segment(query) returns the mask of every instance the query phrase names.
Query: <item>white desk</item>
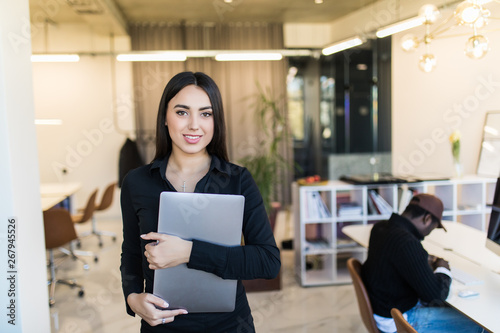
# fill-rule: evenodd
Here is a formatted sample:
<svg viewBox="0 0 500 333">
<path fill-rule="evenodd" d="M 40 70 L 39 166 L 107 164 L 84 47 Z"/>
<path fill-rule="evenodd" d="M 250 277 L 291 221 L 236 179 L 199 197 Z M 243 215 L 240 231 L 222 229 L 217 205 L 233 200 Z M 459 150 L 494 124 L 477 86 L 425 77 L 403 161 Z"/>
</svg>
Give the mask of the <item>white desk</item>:
<svg viewBox="0 0 500 333">
<path fill-rule="evenodd" d="M 77 182 L 69 182 L 67 183 L 42 183 L 40 186 L 41 200 L 42 210 L 46 210 L 51 208 L 57 204 L 69 198 L 71 202 L 71 196 L 78 191 L 81 187 L 81 183 Z"/>
<path fill-rule="evenodd" d="M 500 321 L 497 317 L 500 311 L 500 258 L 485 248 L 485 233 L 462 224 L 451 222 L 444 222 L 447 233 L 440 229 L 435 229 L 422 243 L 424 247 L 429 253 L 443 258 L 449 261 L 450 265 L 471 273 L 485 282 L 480 285 L 466 286 L 453 280 L 447 303 L 492 332 L 500 332 Z M 373 225 L 352 225 L 342 228 L 343 232 L 361 245 L 367 247 L 369 243 L 370 232 Z M 480 292 L 478 297 L 466 299 L 458 297 L 458 292 L 464 289 L 471 289 Z"/>
<path fill-rule="evenodd" d="M 41 200 L 42 211 L 45 211 L 53 207 L 59 203 L 63 201 L 68 197 L 64 196 L 43 196 L 42 195 Z"/>
</svg>

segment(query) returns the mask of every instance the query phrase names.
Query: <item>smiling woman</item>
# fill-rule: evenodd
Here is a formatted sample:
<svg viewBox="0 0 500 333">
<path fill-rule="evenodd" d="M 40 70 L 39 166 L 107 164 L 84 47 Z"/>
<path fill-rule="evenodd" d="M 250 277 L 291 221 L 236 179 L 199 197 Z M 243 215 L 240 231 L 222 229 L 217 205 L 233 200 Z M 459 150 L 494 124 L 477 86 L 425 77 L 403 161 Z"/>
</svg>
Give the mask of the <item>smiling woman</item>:
<svg viewBox="0 0 500 333">
<path fill-rule="evenodd" d="M 123 182 L 121 197 L 123 224 L 123 238 L 121 267 L 123 288 L 128 314 L 142 317 L 141 332 L 197 332 L 202 331 L 255 332 L 253 319 L 241 280 L 272 279 L 278 274 L 280 267 L 280 256 L 259 190 L 247 169 L 228 162 L 226 147 L 224 116 L 220 93 L 214 81 L 204 73 L 183 72 L 174 76 L 166 86 L 161 99 L 157 117 L 156 155 L 152 163 L 129 172 Z M 175 191 L 239 195 L 245 196 L 242 233 L 245 246 L 229 247 L 193 239 L 186 239 L 158 233 L 159 197 L 162 191 Z M 211 273 L 223 279 L 238 280 L 234 311 L 214 313 L 189 313 L 183 309 L 170 309 L 167 301 L 153 295 L 154 270 L 177 266 L 182 264 L 191 269 Z M 171 223 L 185 223 L 179 220 Z"/>
</svg>

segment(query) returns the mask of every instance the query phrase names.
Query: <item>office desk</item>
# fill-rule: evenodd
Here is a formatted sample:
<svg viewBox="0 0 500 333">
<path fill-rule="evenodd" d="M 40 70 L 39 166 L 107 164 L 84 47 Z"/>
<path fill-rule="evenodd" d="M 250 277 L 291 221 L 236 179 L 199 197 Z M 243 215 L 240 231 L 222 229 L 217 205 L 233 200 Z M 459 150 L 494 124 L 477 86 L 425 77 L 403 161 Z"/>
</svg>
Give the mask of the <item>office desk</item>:
<svg viewBox="0 0 500 333">
<path fill-rule="evenodd" d="M 472 274 L 484 282 L 480 285 L 466 286 L 456 281 L 452 282 L 450 293 L 446 302 L 491 332 L 500 332 L 500 321 L 497 317 L 500 312 L 500 270 L 500 258 L 485 248 L 485 233 L 478 230 L 459 223 L 449 222 L 444 222 L 447 233 L 440 229 L 435 229 L 422 243 L 424 247 L 429 253 L 443 258 L 449 262 L 451 267 L 456 267 Z M 353 225 L 342 228 L 343 232 L 362 246 L 368 247 L 370 232 L 373 225 Z M 457 293 L 464 289 L 471 289 L 479 292 L 480 296 L 473 298 L 460 298 Z"/>
<path fill-rule="evenodd" d="M 66 183 L 41 183 L 40 187 L 42 210 L 46 210 L 51 208 L 57 204 L 66 200 L 68 200 L 68 207 L 71 212 L 71 199 L 72 195 L 78 191 L 81 187 L 81 183 L 77 182 L 68 182 Z"/>
<path fill-rule="evenodd" d="M 65 196 L 43 196 L 42 195 L 41 200 L 42 211 L 45 211 L 53 207 L 63 201 L 68 197 Z"/>
</svg>

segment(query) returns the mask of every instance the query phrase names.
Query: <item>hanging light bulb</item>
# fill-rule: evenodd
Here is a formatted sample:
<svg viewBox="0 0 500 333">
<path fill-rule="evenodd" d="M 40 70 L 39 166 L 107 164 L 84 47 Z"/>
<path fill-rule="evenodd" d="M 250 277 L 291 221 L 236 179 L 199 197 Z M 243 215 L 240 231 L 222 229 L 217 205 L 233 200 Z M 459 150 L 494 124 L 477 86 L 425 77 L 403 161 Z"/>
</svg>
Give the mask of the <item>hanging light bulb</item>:
<svg viewBox="0 0 500 333">
<path fill-rule="evenodd" d="M 467 25 L 465 24 L 473 25 L 478 19 L 482 17 L 482 10 L 481 6 L 468 0 L 466 0 L 458 5 L 455 10 L 454 15 L 456 22 L 460 25 Z"/>
<path fill-rule="evenodd" d="M 465 52 L 465 53 L 469 58 L 474 59 L 480 59 L 484 57 L 487 53 L 489 49 L 488 40 L 487 38 L 481 35 L 475 35 L 471 37 L 470 37 L 466 43 Z"/>
<path fill-rule="evenodd" d="M 419 16 L 421 16 L 425 18 L 424 24 L 431 24 L 435 22 L 439 17 L 440 13 L 438 9 L 435 5 L 431 4 L 427 4 L 427 5 L 422 6 L 419 11 Z"/>
<path fill-rule="evenodd" d="M 401 45 L 402 49 L 407 52 L 412 52 L 416 50 L 420 44 L 418 39 L 415 35 L 411 34 L 407 34 L 402 38 Z"/>
<path fill-rule="evenodd" d="M 427 53 L 420 57 L 419 64 L 419 68 L 424 72 L 428 73 L 432 71 L 436 66 L 436 59 L 434 55 Z"/>
</svg>

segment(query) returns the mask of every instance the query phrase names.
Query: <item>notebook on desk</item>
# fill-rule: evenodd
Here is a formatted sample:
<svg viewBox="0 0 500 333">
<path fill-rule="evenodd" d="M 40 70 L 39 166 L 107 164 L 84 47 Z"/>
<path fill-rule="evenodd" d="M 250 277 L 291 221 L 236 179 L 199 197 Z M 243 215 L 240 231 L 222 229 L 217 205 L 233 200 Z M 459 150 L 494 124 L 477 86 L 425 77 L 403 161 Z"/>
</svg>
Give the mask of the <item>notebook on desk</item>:
<svg viewBox="0 0 500 333">
<path fill-rule="evenodd" d="M 188 240 L 199 240 L 226 246 L 237 246 L 241 245 L 241 239 L 244 204 L 244 197 L 240 195 L 231 195 L 196 193 L 162 192 L 160 196 L 160 202 L 158 226 L 158 232 L 175 235 Z M 183 308 L 192 313 L 197 312 L 230 312 L 234 310 L 236 295 L 237 280 L 225 280 L 213 274 L 204 271 L 188 268 L 186 263 L 178 266 L 159 270 L 155 270 L 153 293 L 169 303 L 169 309 Z"/>
</svg>

